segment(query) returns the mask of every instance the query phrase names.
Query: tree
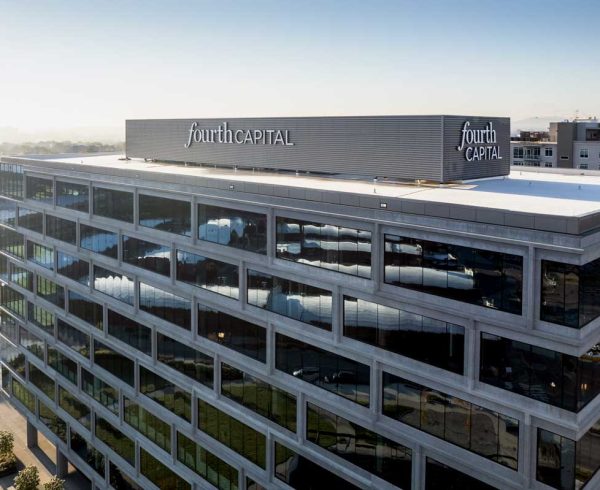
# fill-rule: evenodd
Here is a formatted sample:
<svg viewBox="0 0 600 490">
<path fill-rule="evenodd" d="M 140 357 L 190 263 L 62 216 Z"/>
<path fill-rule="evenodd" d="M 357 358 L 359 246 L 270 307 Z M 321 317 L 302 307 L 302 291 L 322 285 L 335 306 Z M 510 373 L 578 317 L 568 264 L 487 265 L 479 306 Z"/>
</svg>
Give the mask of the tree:
<svg viewBox="0 0 600 490">
<path fill-rule="evenodd" d="M 14 444 L 14 436 L 11 432 L 2 430 L 0 432 L 0 455 L 2 456 L 11 454 L 13 452 Z"/>
<path fill-rule="evenodd" d="M 57 477 L 58 476 L 53 476 L 48 482 L 44 483 L 43 488 L 43 490 L 64 490 L 64 486 L 65 480 L 63 480 Z"/>
<path fill-rule="evenodd" d="M 33 466 L 28 466 L 21 470 L 18 474 L 14 481 L 15 490 L 37 490 L 40 483 L 39 473 L 37 467 Z"/>
</svg>

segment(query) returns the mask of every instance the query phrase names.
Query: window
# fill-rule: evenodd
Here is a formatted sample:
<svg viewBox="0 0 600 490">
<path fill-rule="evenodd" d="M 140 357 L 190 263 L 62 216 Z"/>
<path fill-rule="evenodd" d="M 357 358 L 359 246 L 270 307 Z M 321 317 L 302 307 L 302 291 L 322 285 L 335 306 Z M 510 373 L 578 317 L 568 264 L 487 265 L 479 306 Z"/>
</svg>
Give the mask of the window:
<svg viewBox="0 0 600 490">
<path fill-rule="evenodd" d="M 17 291 L 6 285 L 0 285 L 0 305 L 12 313 L 22 318 L 25 318 L 26 299 L 22 294 Z"/>
<path fill-rule="evenodd" d="M 105 475 L 105 461 L 104 456 L 89 443 L 78 434 L 71 427 L 70 434 L 70 446 L 73 451 L 102 477 Z"/>
<path fill-rule="evenodd" d="M 56 205 L 62 207 L 73 210 L 88 213 L 89 211 L 89 189 L 88 185 L 57 181 L 56 184 L 56 191 L 57 195 L 56 200 Z"/>
<path fill-rule="evenodd" d="M 48 347 L 48 365 L 67 380 L 76 385 L 78 377 L 77 372 L 77 366 L 76 362 L 72 360 L 61 352 L 52 347 Z"/>
<path fill-rule="evenodd" d="M 557 407 L 576 412 L 584 407 L 600 393 L 600 368 L 594 361 L 600 352 L 600 345 L 597 345 L 587 353 L 579 358 L 528 344 L 482 332 L 481 339 L 481 354 L 480 381 L 484 382 Z"/>
<path fill-rule="evenodd" d="M 34 365 L 28 362 L 29 368 L 29 381 L 35 386 L 50 399 L 54 401 L 55 397 L 55 383 L 53 379 L 45 374 L 45 373 Z"/>
<path fill-rule="evenodd" d="M 75 245 L 76 245 L 76 228 L 77 226 L 75 221 L 65 219 L 49 215 L 46 215 L 46 235 L 51 238 Z"/>
<path fill-rule="evenodd" d="M 328 488 L 331 489 L 358 490 L 359 488 L 345 480 L 340 476 L 325 469 L 319 464 L 317 464 L 283 445 L 275 441 L 274 446 L 275 462 L 274 467 L 275 477 L 295 489 L 300 490 L 309 488 L 317 482 L 319 482 L 319 487 L 324 489 Z"/>
<path fill-rule="evenodd" d="M 91 418 L 89 406 L 81 402 L 79 398 L 63 388 L 63 387 L 59 385 L 58 390 L 58 403 L 60 407 L 89 430 L 91 425 Z"/>
<path fill-rule="evenodd" d="M 149 270 L 165 276 L 170 276 L 171 254 L 171 247 L 158 244 L 123 235 L 123 261 L 129 264 Z"/>
<path fill-rule="evenodd" d="M 118 259 L 118 234 L 116 233 L 81 224 L 80 227 L 80 247 L 115 259 Z"/>
<path fill-rule="evenodd" d="M 151 329 L 108 308 L 108 334 L 118 339 L 139 350 L 148 356 L 152 356 L 151 341 Z"/>
<path fill-rule="evenodd" d="M 16 379 L 12 378 L 12 382 L 11 386 L 12 390 L 12 395 L 26 408 L 33 414 L 35 414 L 36 397 L 26 388 L 20 383 Z"/>
<path fill-rule="evenodd" d="M 580 158 L 588 158 L 589 156 L 589 150 L 587 149 L 580 149 Z"/>
<path fill-rule="evenodd" d="M 42 212 L 21 207 L 18 207 L 18 226 L 22 227 L 34 232 L 41 234 L 43 233 L 43 226 L 44 216 Z"/>
<path fill-rule="evenodd" d="M 109 481 L 111 486 L 116 489 L 131 490 L 145 490 L 135 482 L 134 478 L 131 477 L 121 469 L 116 466 L 113 462 L 109 462 Z M 101 475 L 104 476 L 104 471 Z"/>
<path fill-rule="evenodd" d="M 544 147 L 544 156 L 547 157 L 552 157 L 553 155 L 553 148 L 546 147 L 545 149 Z"/>
<path fill-rule="evenodd" d="M 42 276 L 37 275 L 36 286 L 36 292 L 37 296 L 53 304 L 64 310 L 65 298 L 64 288 L 56 283 Z"/>
<path fill-rule="evenodd" d="M 198 204 L 198 239 L 241 249 L 264 254 L 266 253 L 266 225 L 267 219 L 266 215 L 216 206 Z"/>
<path fill-rule="evenodd" d="M 119 274 L 99 266 L 94 266 L 94 281 L 93 286 L 95 290 L 112 297 L 129 305 L 133 305 L 134 301 L 134 283 L 133 279 L 125 275 Z"/>
<path fill-rule="evenodd" d="M 128 398 L 124 396 L 124 421 L 168 453 L 170 453 L 170 448 L 171 430 L 169 425 L 158 417 Z"/>
<path fill-rule="evenodd" d="M 103 307 L 99 304 L 89 300 L 83 296 L 73 291 L 69 291 L 69 313 L 74 315 L 91 325 L 101 330 L 103 329 Z"/>
<path fill-rule="evenodd" d="M 186 466 L 220 490 L 237 490 L 238 486 L 238 470 L 181 433 L 177 432 L 177 459 Z"/>
<path fill-rule="evenodd" d="M 261 380 L 227 364 L 221 363 L 221 393 L 225 396 L 264 417 L 275 422 L 293 432 L 296 432 L 296 397 L 283 390 Z"/>
<path fill-rule="evenodd" d="M 307 403 L 307 421 L 306 434 L 307 440 L 377 476 L 403 489 L 411 489 L 412 457 L 411 449 L 367 429 L 353 422 L 311 403 Z"/>
<path fill-rule="evenodd" d="M 542 260 L 541 297 L 540 318 L 545 321 L 559 324 L 574 328 L 581 328 L 600 315 L 600 258 L 581 266 Z"/>
<path fill-rule="evenodd" d="M 544 165 L 545 168 L 552 168 L 553 166 L 554 165 L 550 162 L 546 162 Z"/>
<path fill-rule="evenodd" d="M 44 341 L 39 337 L 31 332 L 27 330 L 23 327 L 20 327 L 20 344 L 27 350 L 37 357 L 42 361 L 44 360 Z"/>
<path fill-rule="evenodd" d="M 326 269 L 366 278 L 371 278 L 371 232 L 368 231 L 281 217 L 277 217 L 277 233 L 276 237 L 277 257 Z"/>
<path fill-rule="evenodd" d="M 191 236 L 191 205 L 189 202 L 152 196 L 139 194 L 139 225 L 163 231 L 187 236 Z"/>
<path fill-rule="evenodd" d="M 480 490 L 497 490 L 497 489 L 453 468 L 449 467 L 430 458 L 426 458 L 426 475 L 425 490 L 440 490 L 457 489 Z"/>
<path fill-rule="evenodd" d="M 425 292 L 455 300 L 521 315 L 522 291 L 523 257 L 514 255 L 455 245 L 393 235 L 385 235 L 384 269 L 385 283 Z"/>
<path fill-rule="evenodd" d="M 579 164 L 579 166 L 580 169 L 586 169 L 587 171 L 588 167 L 588 164 L 586 163 L 583 163 Z"/>
<path fill-rule="evenodd" d="M 213 375 L 214 370 L 212 357 L 200 352 L 165 335 L 157 332 L 157 360 L 162 363 L 194 380 L 211 388 L 213 387 Z"/>
<path fill-rule="evenodd" d="M 134 362 L 130 359 L 112 349 L 105 344 L 94 338 L 94 363 L 107 371 L 131 386 L 134 386 Z"/>
<path fill-rule="evenodd" d="M 176 415 L 188 422 L 191 422 L 191 396 L 190 392 L 178 386 L 144 367 L 140 365 L 139 370 L 139 388 L 140 392 Z"/>
<path fill-rule="evenodd" d="M 24 239 L 23 235 L 14 231 L 10 229 L 2 228 L 0 231 L 0 250 L 1 250 L 10 255 L 18 258 L 23 259 L 25 255 Z"/>
<path fill-rule="evenodd" d="M 17 209 L 17 203 L 14 201 L 0 198 L 0 224 L 12 227 L 13 229 L 16 225 Z M 2 173 L 0 169 L 0 192 L 1 194 L 2 178 Z"/>
<path fill-rule="evenodd" d="M 332 292 L 327 290 L 249 269 L 248 274 L 248 291 L 247 298 L 248 304 L 327 330 L 331 330 L 332 314 Z"/>
<path fill-rule="evenodd" d="M 263 327 L 202 305 L 198 305 L 198 335 L 218 343 L 261 362 L 265 362 L 266 358 L 266 331 Z"/>
<path fill-rule="evenodd" d="M 249 460 L 260 467 L 264 469 L 266 465 L 266 436 L 228 414 L 203 400 L 198 399 L 198 428 L 220 442 Z"/>
<path fill-rule="evenodd" d="M 58 340 L 84 357 L 89 359 L 90 353 L 90 336 L 58 318 L 57 326 Z"/>
<path fill-rule="evenodd" d="M 133 223 L 133 193 L 97 187 L 93 187 L 93 214 L 117 220 Z"/>
<path fill-rule="evenodd" d="M 383 377 L 383 414 L 411 426 L 506 466 L 514 470 L 518 469 L 519 422 L 515 419 L 484 408 L 461 399 L 384 372 Z"/>
<path fill-rule="evenodd" d="M 563 160 L 569 160 L 569 156 L 561 156 L 560 159 Z"/>
<path fill-rule="evenodd" d="M 135 465 L 135 442 L 126 436 L 119 430 L 110 423 L 100 416 L 96 415 L 95 418 L 95 436 L 99 439 L 120 456 L 133 466 Z"/>
<path fill-rule="evenodd" d="M 239 285 L 238 266 L 188 252 L 177 250 L 177 280 L 220 294 L 236 299 L 239 297 Z"/>
<path fill-rule="evenodd" d="M 140 473 L 144 476 L 159 488 L 163 489 L 180 490 L 191 490 L 191 485 L 181 477 L 175 473 L 169 468 L 152 456 L 142 448 L 140 448 Z"/>
<path fill-rule="evenodd" d="M 45 203 L 52 204 L 53 200 L 53 183 L 51 179 L 47 179 L 35 177 L 26 176 L 26 196 L 28 199 L 37 200 Z"/>
<path fill-rule="evenodd" d="M 38 401 L 39 408 L 38 413 L 39 420 L 52 432 L 64 442 L 67 443 L 67 434 L 66 423 L 59 417 L 49 408 L 39 400 Z"/>
<path fill-rule="evenodd" d="M 276 369 L 280 370 L 297 378 L 315 385 L 362 405 L 369 406 L 370 367 L 298 340 L 276 333 Z"/>
<path fill-rule="evenodd" d="M 20 200 L 23 200 L 24 194 L 24 176 L 23 167 L 20 165 L 0 163 L 0 194 L 9 197 Z"/>
<path fill-rule="evenodd" d="M 82 368 L 82 391 L 86 393 L 112 412 L 118 415 L 119 411 L 119 397 L 118 390 L 103 380 L 95 376 L 85 369 Z"/>
<path fill-rule="evenodd" d="M 85 285 L 89 287 L 89 280 L 90 276 L 89 269 L 89 262 L 79 258 L 60 251 L 57 251 L 57 273 L 63 276 Z"/>
<path fill-rule="evenodd" d="M 37 264 L 50 270 L 54 270 L 54 253 L 52 248 L 44 246 L 28 240 L 27 243 L 27 259 Z"/>
<path fill-rule="evenodd" d="M 13 263 L 10 263 L 10 273 L 8 279 L 12 282 L 19 286 L 32 292 L 33 292 L 33 273 L 25 268 L 17 266 Z"/>
<path fill-rule="evenodd" d="M 30 302 L 28 302 L 28 321 L 33 324 L 40 328 L 50 335 L 54 337 L 54 322 L 55 318 L 53 314 L 41 307 Z"/>
<path fill-rule="evenodd" d="M 524 158 L 524 148 L 522 147 L 514 147 L 513 150 L 513 158 L 520 159 Z"/>
<path fill-rule="evenodd" d="M 174 324 L 188 330 L 191 328 L 191 301 L 158 288 L 139 282 L 139 307 L 140 309 Z"/>
<path fill-rule="evenodd" d="M 413 359 L 461 374 L 464 372 L 464 327 L 405 311 L 356 298 L 344 296 L 344 336 L 368 343 Z"/>
</svg>

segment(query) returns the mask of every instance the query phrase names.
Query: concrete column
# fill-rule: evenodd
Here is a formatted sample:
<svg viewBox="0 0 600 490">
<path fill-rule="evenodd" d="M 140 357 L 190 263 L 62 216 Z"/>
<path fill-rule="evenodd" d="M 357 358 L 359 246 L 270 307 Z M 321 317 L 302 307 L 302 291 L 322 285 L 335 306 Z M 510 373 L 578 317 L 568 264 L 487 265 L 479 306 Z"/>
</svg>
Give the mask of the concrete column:
<svg viewBox="0 0 600 490">
<path fill-rule="evenodd" d="M 63 479 L 68 475 L 68 460 L 66 456 L 62 452 L 59 448 L 56 448 L 56 476 Z"/>
<path fill-rule="evenodd" d="M 27 420 L 27 447 L 30 448 L 34 448 L 38 446 L 38 432 L 36 428 Z"/>
</svg>

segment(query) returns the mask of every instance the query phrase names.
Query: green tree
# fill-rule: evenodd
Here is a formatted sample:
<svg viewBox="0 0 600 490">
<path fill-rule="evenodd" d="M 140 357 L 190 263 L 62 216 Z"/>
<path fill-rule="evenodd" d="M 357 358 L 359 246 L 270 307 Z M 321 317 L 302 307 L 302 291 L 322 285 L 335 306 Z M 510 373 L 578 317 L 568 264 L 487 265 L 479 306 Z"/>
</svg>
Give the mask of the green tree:
<svg viewBox="0 0 600 490">
<path fill-rule="evenodd" d="M 14 481 L 14 486 L 16 490 L 37 490 L 40 483 L 39 473 L 37 467 L 33 466 L 28 466 L 19 472 Z"/>
<path fill-rule="evenodd" d="M 53 476 L 48 482 L 44 483 L 43 488 L 43 490 L 64 490 L 64 486 L 65 480 L 63 480 L 57 477 L 58 476 Z"/>
</svg>

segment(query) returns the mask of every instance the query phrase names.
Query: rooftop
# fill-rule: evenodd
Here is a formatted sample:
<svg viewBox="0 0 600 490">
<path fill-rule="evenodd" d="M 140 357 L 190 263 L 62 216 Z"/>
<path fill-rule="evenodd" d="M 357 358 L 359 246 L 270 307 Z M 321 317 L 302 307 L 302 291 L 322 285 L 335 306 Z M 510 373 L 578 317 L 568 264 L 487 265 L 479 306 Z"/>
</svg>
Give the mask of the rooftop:
<svg viewBox="0 0 600 490">
<path fill-rule="evenodd" d="M 161 181 L 179 183 L 188 176 L 192 178 L 184 182 L 194 185 L 197 178 L 204 182 L 221 181 L 217 188 L 243 190 L 250 192 L 295 197 L 297 193 L 283 194 L 273 190 L 282 187 L 299 189 L 306 192 L 314 191 L 338 197 L 337 203 L 345 204 L 342 194 L 358 195 L 362 204 L 363 198 L 377 199 L 377 205 L 368 207 L 383 207 L 378 203 L 390 200 L 401 199 L 403 207 L 386 206 L 390 210 L 409 212 L 404 207 L 410 204 L 412 209 L 419 204 L 424 210 L 428 205 L 437 204 L 451 208 L 455 205 L 485 210 L 550 217 L 583 218 L 598 214 L 598 223 L 588 229 L 600 227 L 600 172 L 575 170 L 513 168 L 508 176 L 443 185 L 359 180 L 351 177 L 269 172 L 198 166 L 187 166 L 137 159 L 126 160 L 122 155 L 107 155 L 59 156 L 43 157 L 39 156 L 18 158 L 26 165 L 28 161 L 54 167 L 68 164 L 71 170 L 94 173 L 109 174 L 111 169 L 121 175 L 131 174 L 136 177 L 142 172 L 148 172 L 149 181 L 158 177 Z M 531 227 L 510 222 L 505 217 L 503 225 Z M 550 231 L 563 231 L 569 233 L 580 233 L 587 230 L 572 231 L 555 229 Z M 426 211 L 413 213 L 437 215 Z M 230 186 L 223 186 L 223 180 Z"/>
</svg>

